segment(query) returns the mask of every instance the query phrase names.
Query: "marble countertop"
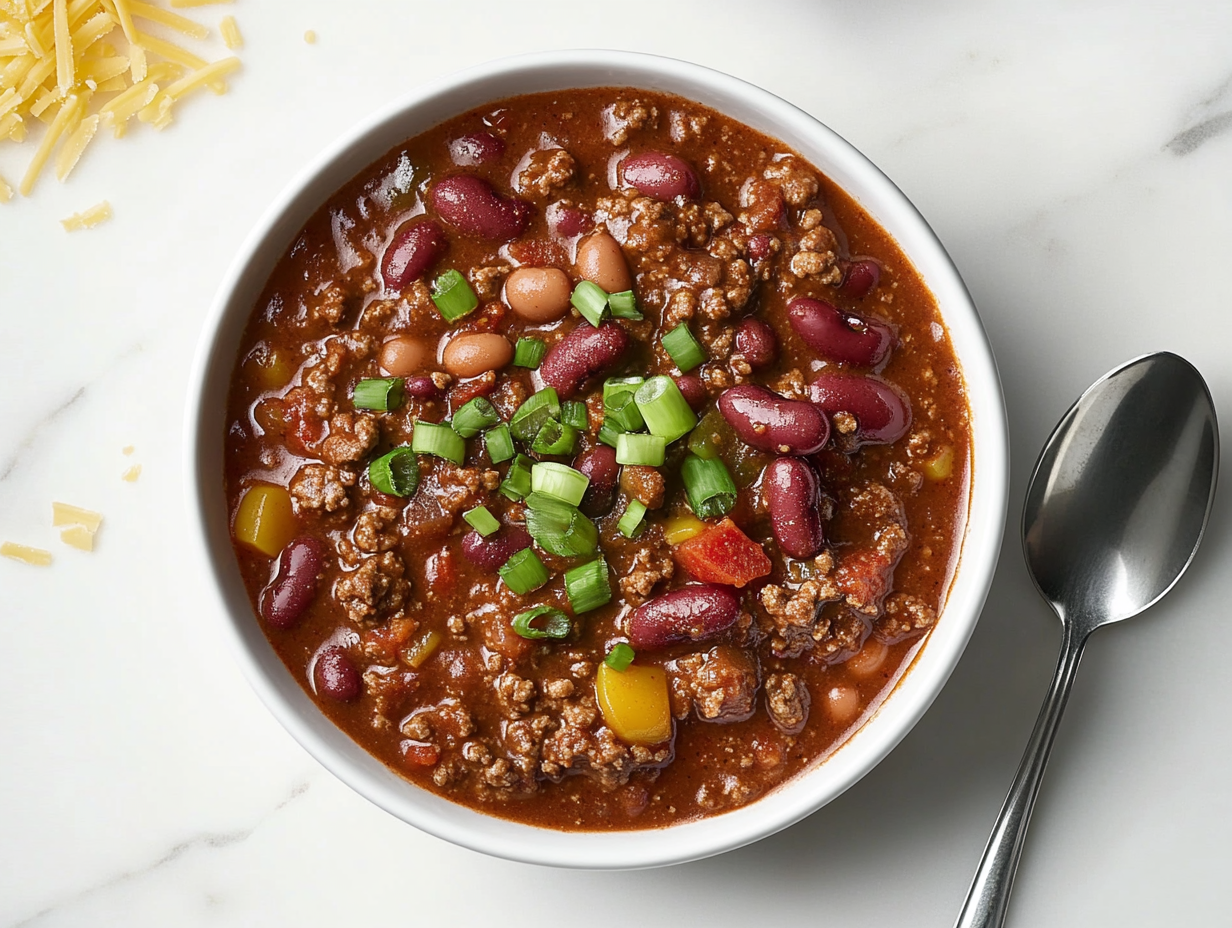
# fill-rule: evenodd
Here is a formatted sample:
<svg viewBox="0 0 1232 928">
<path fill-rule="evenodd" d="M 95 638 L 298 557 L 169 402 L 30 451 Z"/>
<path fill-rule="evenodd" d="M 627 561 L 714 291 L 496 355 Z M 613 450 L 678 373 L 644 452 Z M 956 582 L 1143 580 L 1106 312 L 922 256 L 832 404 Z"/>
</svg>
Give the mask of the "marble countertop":
<svg viewBox="0 0 1232 928">
<path fill-rule="evenodd" d="M 45 179 L 32 198 L 0 205 L 0 537 L 53 549 L 56 563 L 43 570 L 0 559 L 0 926 L 427 923 L 533 925 L 564 908 L 596 926 L 749 922 L 875 926 L 952 925 L 1045 691 L 1059 644 L 1059 625 L 1032 589 L 1012 530 L 983 618 L 950 684 L 904 743 L 853 789 L 799 825 L 751 847 L 706 861 L 652 872 L 566 873 L 488 859 L 420 833 L 364 801 L 322 769 L 286 735 L 246 686 L 205 613 L 185 551 L 179 432 L 190 359 L 212 294 L 247 231 L 284 183 L 342 130 L 413 85 L 494 56 L 543 48 L 612 45 L 688 58 L 752 81 L 800 105 L 861 148 L 907 192 L 945 241 L 980 307 L 1002 370 L 1013 438 L 1012 522 L 1039 445 L 1075 396 L 1106 369 L 1147 350 L 1173 349 L 1205 373 L 1220 411 L 1232 410 L 1232 6 L 1192 0 L 1168 3 L 778 2 L 626 0 L 616 8 L 546 0 L 533 6 L 474 0 L 461 24 L 446 4 L 399 1 L 259 3 L 196 10 L 208 22 L 233 12 L 245 33 L 244 68 L 228 96 L 195 98 L 171 128 L 98 144 L 65 186 Z M 1010 915 L 1011 926 L 1118 926 L 1219 923 L 1232 903 L 1232 848 L 1224 833 L 1232 812 L 1232 672 L 1226 636 L 1232 520 L 1225 491 L 1193 568 L 1168 598 L 1143 618 L 1100 632 L 1089 647 L 1035 815 Z M 92 555 L 62 546 L 49 522 L 53 498 L 99 510 L 107 516 Z M 111 223 L 70 236 L 57 221 L 106 197 L 116 210 Z M 0 145 L 0 174 L 14 180 L 31 152 Z M 133 462 L 144 468 L 135 484 L 119 478 Z"/>
</svg>

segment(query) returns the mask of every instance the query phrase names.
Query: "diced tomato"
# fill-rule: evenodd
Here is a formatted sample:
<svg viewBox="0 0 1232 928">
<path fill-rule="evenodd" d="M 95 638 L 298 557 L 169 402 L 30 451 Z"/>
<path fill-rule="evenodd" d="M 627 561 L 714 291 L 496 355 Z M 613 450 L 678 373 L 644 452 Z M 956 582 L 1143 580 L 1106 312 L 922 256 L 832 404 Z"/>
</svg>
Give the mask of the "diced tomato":
<svg viewBox="0 0 1232 928">
<path fill-rule="evenodd" d="M 762 546 L 746 536 L 730 518 L 725 520 L 675 547 L 674 554 L 676 561 L 696 579 L 706 582 L 742 587 L 754 580 L 769 575 L 772 565 Z"/>
<path fill-rule="evenodd" d="M 835 584 L 851 606 L 862 613 L 876 615 L 884 598 L 888 592 L 895 564 L 884 555 L 875 550 L 857 551 L 845 557 L 834 574 Z"/>
<path fill-rule="evenodd" d="M 448 401 L 451 412 L 455 412 L 472 399 L 478 396 L 486 396 L 493 392 L 496 386 L 495 372 L 490 371 L 480 376 L 460 383 L 449 390 Z"/>
<path fill-rule="evenodd" d="M 520 265 L 537 267 L 548 266 L 556 267 L 567 266 L 570 262 L 564 250 L 558 243 L 541 240 L 527 240 L 510 244 L 509 249 L 511 255 Z"/>
<path fill-rule="evenodd" d="M 318 410 L 319 396 L 304 388 L 295 388 L 286 395 L 283 402 L 283 410 L 288 440 L 298 446 L 299 451 L 307 451 L 325 437 L 326 425 Z"/>
<path fill-rule="evenodd" d="M 370 658 L 386 664 L 396 663 L 398 653 L 407 643 L 416 630 L 418 623 L 411 618 L 392 619 L 382 626 L 364 631 L 361 636 L 363 651 Z"/>
<path fill-rule="evenodd" d="M 439 761 L 440 753 L 439 747 L 435 745 L 412 740 L 403 740 L 402 747 L 404 760 L 411 766 L 433 766 Z"/>
<path fill-rule="evenodd" d="M 447 596 L 452 593 L 456 585 L 457 577 L 457 571 L 452 551 L 446 546 L 428 556 L 425 562 L 425 578 L 427 588 L 432 591 L 435 596 L 442 597 Z"/>
</svg>

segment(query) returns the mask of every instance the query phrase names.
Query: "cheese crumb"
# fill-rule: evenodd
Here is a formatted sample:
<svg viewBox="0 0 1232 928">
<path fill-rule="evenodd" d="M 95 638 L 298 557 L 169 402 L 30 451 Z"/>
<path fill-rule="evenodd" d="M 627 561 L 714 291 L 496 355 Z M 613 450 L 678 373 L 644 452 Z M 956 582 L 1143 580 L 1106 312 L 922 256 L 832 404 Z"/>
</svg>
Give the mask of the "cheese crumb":
<svg viewBox="0 0 1232 928">
<path fill-rule="evenodd" d="M 234 16 L 226 16 L 220 21 L 219 30 L 224 42 L 228 49 L 236 50 L 243 47 L 243 38 Z"/>
<path fill-rule="evenodd" d="M 0 545 L 0 555 L 34 566 L 49 566 L 52 562 L 52 554 L 48 551 L 6 541 Z"/>
<path fill-rule="evenodd" d="M 104 201 L 80 213 L 76 213 L 61 222 L 66 231 L 71 232 L 91 228 L 114 217 L 109 201 Z"/>
<path fill-rule="evenodd" d="M 94 532 L 82 524 L 61 530 L 61 541 L 70 546 L 86 552 L 93 551 Z"/>
<path fill-rule="evenodd" d="M 137 464 L 130 468 L 122 475 L 122 479 L 126 482 L 132 483 L 137 481 L 141 473 L 142 469 L 141 465 Z"/>
<path fill-rule="evenodd" d="M 103 519 L 102 514 L 64 503 L 53 501 L 53 526 L 57 527 L 72 525 L 82 526 L 92 533 L 97 531 Z"/>
<path fill-rule="evenodd" d="M 312 30 L 307 30 L 304 34 L 304 41 L 309 44 L 315 44 L 317 40 L 317 34 Z"/>
<path fill-rule="evenodd" d="M 135 450 L 135 446 L 131 445 L 127 445 L 122 449 L 122 453 L 126 456 L 132 455 Z"/>
</svg>

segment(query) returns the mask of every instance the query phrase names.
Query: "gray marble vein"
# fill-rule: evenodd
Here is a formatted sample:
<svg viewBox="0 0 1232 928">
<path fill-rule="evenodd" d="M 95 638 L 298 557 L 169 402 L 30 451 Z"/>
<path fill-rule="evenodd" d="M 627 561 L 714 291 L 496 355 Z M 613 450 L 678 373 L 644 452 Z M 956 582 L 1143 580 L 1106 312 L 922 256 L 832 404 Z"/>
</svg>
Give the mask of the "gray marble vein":
<svg viewBox="0 0 1232 928">
<path fill-rule="evenodd" d="M 0 482 L 6 480 L 15 470 L 23 455 L 31 450 L 39 434 L 59 417 L 76 404 L 84 397 L 87 391 L 87 387 L 82 385 L 68 399 L 61 403 L 49 413 L 38 420 L 37 424 L 23 437 L 0 471 Z"/>
</svg>

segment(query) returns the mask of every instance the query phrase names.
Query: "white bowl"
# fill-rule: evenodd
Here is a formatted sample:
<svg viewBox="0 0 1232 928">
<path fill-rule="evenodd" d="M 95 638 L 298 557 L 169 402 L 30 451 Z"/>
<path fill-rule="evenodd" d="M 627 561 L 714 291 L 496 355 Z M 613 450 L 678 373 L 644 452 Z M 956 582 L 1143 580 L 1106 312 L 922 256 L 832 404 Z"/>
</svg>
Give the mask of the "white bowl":
<svg viewBox="0 0 1232 928">
<path fill-rule="evenodd" d="M 363 796 L 412 825 L 460 845 L 507 859 L 573 868 L 614 869 L 659 866 L 701 858 L 745 845 L 793 824 L 841 794 L 883 759 L 924 714 L 958 662 L 980 613 L 994 573 L 1005 521 L 1008 482 L 1007 429 L 999 377 L 985 332 L 959 274 L 932 230 L 904 195 L 862 154 L 810 115 L 766 91 L 722 73 L 672 59 L 616 51 L 568 51 L 531 54 L 485 64 L 423 86 L 360 123 L 310 165 L 274 202 L 246 241 L 224 281 L 205 325 L 189 389 L 185 438 L 186 480 L 193 533 L 218 597 L 216 614 L 246 677 L 273 714 L 315 759 Z M 272 270 L 305 222 L 334 192 L 395 145 L 451 117 L 485 103 L 520 94 L 592 86 L 630 86 L 673 93 L 708 106 L 786 143 L 835 181 L 893 236 L 935 294 L 961 366 L 971 409 L 974 467 L 962 554 L 940 620 L 893 693 L 836 753 L 749 805 L 730 812 L 661 829 L 608 833 L 560 832 L 498 819 L 445 800 L 404 780 L 356 744 L 320 712 L 278 658 L 253 615 L 231 547 L 223 483 L 224 425 L 227 390 L 243 329 Z"/>
</svg>

